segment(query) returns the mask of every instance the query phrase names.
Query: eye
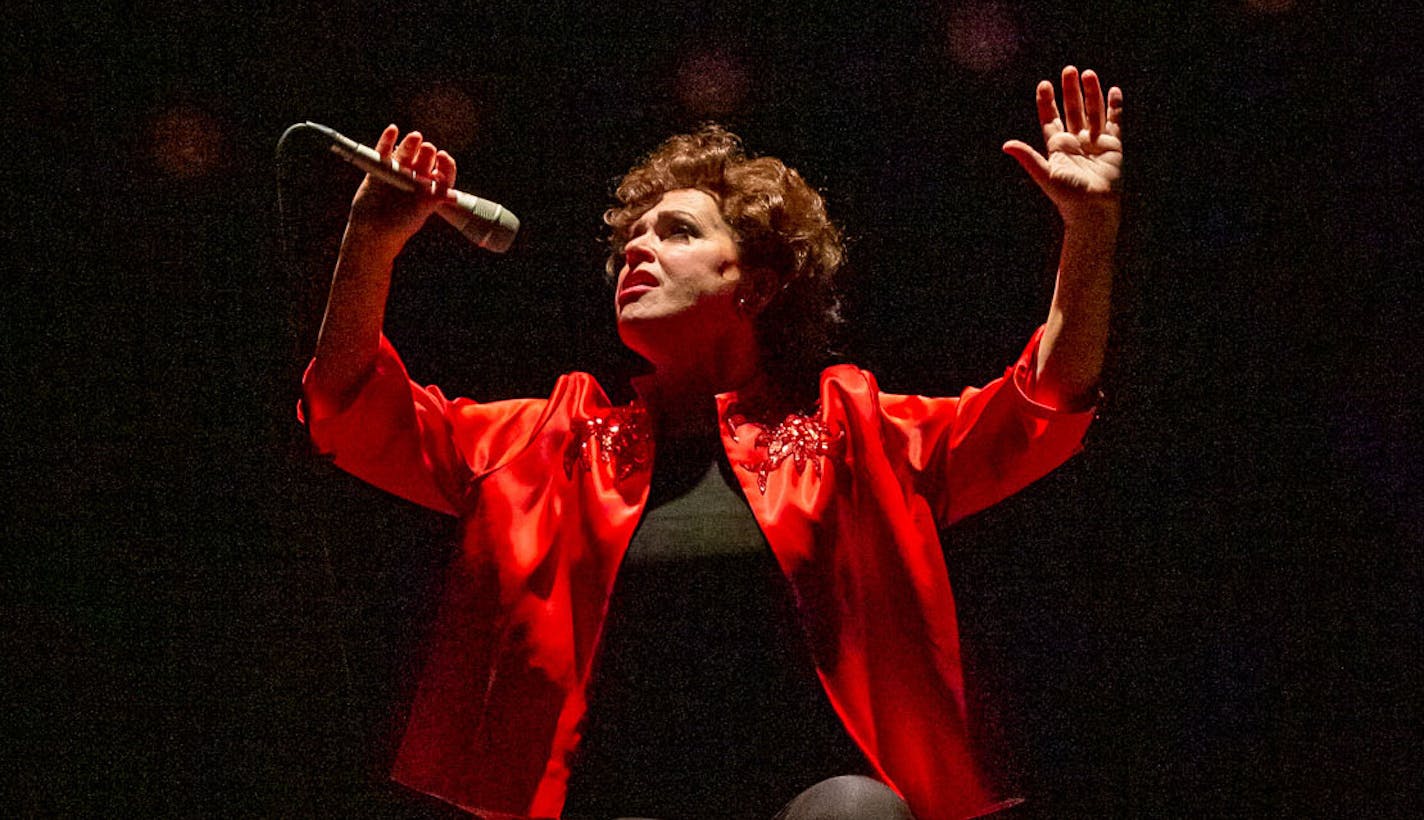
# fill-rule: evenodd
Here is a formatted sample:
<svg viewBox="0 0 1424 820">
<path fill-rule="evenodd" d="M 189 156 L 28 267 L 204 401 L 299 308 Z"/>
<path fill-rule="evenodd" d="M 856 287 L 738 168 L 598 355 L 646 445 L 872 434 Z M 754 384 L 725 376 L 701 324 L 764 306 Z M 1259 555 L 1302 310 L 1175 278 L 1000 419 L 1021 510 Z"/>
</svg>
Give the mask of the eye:
<svg viewBox="0 0 1424 820">
<path fill-rule="evenodd" d="M 669 222 L 666 231 L 666 236 L 671 237 L 677 236 L 686 237 L 697 236 L 694 226 L 689 222 L 685 220 L 677 219 Z"/>
</svg>

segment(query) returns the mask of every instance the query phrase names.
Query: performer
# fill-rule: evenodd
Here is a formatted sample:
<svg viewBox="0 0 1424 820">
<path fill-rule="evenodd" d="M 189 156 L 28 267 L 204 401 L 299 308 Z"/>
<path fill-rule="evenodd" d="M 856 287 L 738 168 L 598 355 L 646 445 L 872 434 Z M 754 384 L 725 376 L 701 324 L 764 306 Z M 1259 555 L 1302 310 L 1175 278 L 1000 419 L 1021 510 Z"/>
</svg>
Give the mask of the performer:
<svg viewBox="0 0 1424 820">
<path fill-rule="evenodd" d="M 870 373 L 847 364 L 818 368 L 835 307 L 831 283 L 842 258 L 841 238 L 816 191 L 778 159 L 747 157 L 735 136 L 715 126 L 668 140 L 624 177 L 609 212 L 617 326 L 622 341 L 651 364 L 630 405 L 613 406 L 589 374 L 568 373 L 546 398 L 479 403 L 412 382 L 381 328 L 394 259 L 438 202 L 367 178 L 354 198 L 301 410 L 317 449 L 363 480 L 460 519 L 462 533 L 392 776 L 404 784 L 489 817 L 973 817 L 1013 803 L 988 792 L 969 745 L 954 603 L 936 530 L 1020 490 L 1074 454 L 1090 421 L 1104 352 L 1119 205 L 1121 92 L 1070 66 L 1062 71 L 1063 113 L 1047 80 L 1036 89 L 1046 155 L 1017 140 L 1003 145 L 1054 203 L 1065 224 L 1062 254 L 1049 316 L 1001 378 L 945 399 L 882 393 Z M 445 188 L 455 185 L 456 160 L 426 141 L 390 126 L 376 148 Z"/>
</svg>

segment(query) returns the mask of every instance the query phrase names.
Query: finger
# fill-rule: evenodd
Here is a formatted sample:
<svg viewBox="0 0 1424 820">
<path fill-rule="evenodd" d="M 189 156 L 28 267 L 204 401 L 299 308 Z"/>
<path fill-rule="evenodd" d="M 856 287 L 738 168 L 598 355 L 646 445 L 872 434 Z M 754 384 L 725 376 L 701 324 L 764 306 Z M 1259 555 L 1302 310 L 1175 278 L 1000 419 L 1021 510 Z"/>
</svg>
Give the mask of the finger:
<svg viewBox="0 0 1424 820">
<path fill-rule="evenodd" d="M 384 159 L 388 158 L 395 146 L 399 132 L 396 125 L 391 124 L 384 129 L 377 141 L 375 148 L 378 154 Z"/>
<path fill-rule="evenodd" d="M 1055 100 L 1054 89 L 1051 82 L 1043 79 L 1036 88 L 1036 104 L 1038 117 L 1044 132 L 1045 141 L 1063 127 Z"/>
<path fill-rule="evenodd" d="M 1076 133 L 1084 129 L 1083 102 L 1078 70 L 1072 65 L 1065 67 L 1062 72 L 1062 90 L 1064 101 L 1064 128 L 1071 133 Z"/>
<path fill-rule="evenodd" d="M 423 142 L 415 155 L 408 168 L 418 176 L 429 177 L 433 171 L 435 158 L 437 151 L 436 147 L 428 142 Z"/>
<path fill-rule="evenodd" d="M 1086 124 L 1089 132 L 1090 140 L 1095 140 L 1102 131 L 1105 122 L 1104 101 L 1099 76 L 1094 72 L 1090 70 L 1082 73 L 1083 94 L 1085 109 Z"/>
<path fill-rule="evenodd" d="M 400 142 L 394 151 L 394 157 L 401 167 L 410 168 L 423 141 L 422 137 L 418 131 L 411 131 Z"/>
<path fill-rule="evenodd" d="M 1007 154 L 1016 159 L 1039 187 L 1046 189 L 1050 176 L 1048 161 L 1029 145 L 1019 140 L 1010 140 L 1002 145 L 1002 150 Z"/>
<path fill-rule="evenodd" d="M 1114 86 L 1109 90 L 1107 100 L 1107 109 L 1105 131 L 1116 137 L 1121 137 L 1121 122 L 1123 103 L 1123 93 L 1119 87 Z"/>
<path fill-rule="evenodd" d="M 456 162 L 452 155 L 441 149 L 436 155 L 435 160 L 436 177 L 442 189 L 448 189 L 454 187 L 457 169 Z"/>
</svg>

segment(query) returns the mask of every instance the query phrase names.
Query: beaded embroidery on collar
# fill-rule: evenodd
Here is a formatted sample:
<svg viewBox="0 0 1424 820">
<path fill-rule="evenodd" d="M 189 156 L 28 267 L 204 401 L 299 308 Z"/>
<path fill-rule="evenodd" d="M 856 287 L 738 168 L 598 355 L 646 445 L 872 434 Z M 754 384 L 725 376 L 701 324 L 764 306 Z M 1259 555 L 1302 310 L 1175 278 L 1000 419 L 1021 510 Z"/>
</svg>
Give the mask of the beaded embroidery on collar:
<svg viewBox="0 0 1424 820">
<path fill-rule="evenodd" d="M 798 473 L 804 473 L 807 464 L 811 465 L 814 475 L 819 479 L 823 473 L 822 459 L 835 455 L 843 443 L 845 432 L 842 428 L 832 434 L 827 424 L 817 415 L 802 415 L 793 413 L 787 415 L 781 422 L 770 428 L 755 422 L 750 423 L 760 429 L 753 445 L 759 450 L 765 448 L 765 456 L 756 461 L 745 462 L 740 466 L 756 474 L 758 490 L 765 495 L 769 474 L 790 459 Z M 735 428 L 741 424 L 748 423 L 744 416 L 736 415 L 728 417 L 728 427 L 732 430 L 731 437 L 736 441 Z"/>
<path fill-rule="evenodd" d="M 620 482 L 636 472 L 651 467 L 653 444 L 652 425 L 646 408 L 637 403 L 609 409 L 599 416 L 575 419 L 571 426 L 573 437 L 565 453 L 564 466 L 566 474 L 572 477 L 575 468 L 592 469 L 595 461 L 610 466 L 616 481 Z M 844 441 L 845 431 L 840 428 L 833 433 L 819 415 L 789 414 L 773 426 L 750 420 L 742 413 L 728 414 L 726 425 L 730 439 L 738 441 L 737 428 L 745 424 L 759 429 L 753 447 L 766 453 L 758 459 L 740 463 L 742 468 L 755 473 L 757 489 L 765 494 L 770 474 L 789 461 L 799 473 L 804 473 L 808 463 L 817 479 L 823 475 L 823 459 L 836 455 Z"/>
<path fill-rule="evenodd" d="M 576 466 L 591 470 L 595 460 L 612 468 L 615 480 L 620 482 L 636 472 L 650 467 L 652 455 L 652 428 L 647 411 L 641 404 L 634 404 L 611 408 L 598 417 L 574 419 L 571 426 L 573 437 L 565 453 L 564 464 L 566 474 L 571 477 Z"/>
</svg>

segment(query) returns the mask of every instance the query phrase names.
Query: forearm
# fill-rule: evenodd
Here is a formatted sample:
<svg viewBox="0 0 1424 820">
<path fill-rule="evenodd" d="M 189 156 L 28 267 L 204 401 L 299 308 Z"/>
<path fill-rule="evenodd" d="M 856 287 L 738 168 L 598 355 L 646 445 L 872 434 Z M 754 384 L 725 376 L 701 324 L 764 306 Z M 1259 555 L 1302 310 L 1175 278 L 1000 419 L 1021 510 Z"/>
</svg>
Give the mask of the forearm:
<svg viewBox="0 0 1424 820">
<path fill-rule="evenodd" d="M 378 350 L 394 261 L 399 249 L 368 234 L 352 225 L 348 225 L 335 269 L 326 311 L 318 338 L 310 379 L 313 387 L 320 393 L 330 396 L 341 396 L 351 389 L 367 369 Z"/>
<path fill-rule="evenodd" d="M 307 386 L 318 396 L 344 397 L 365 373 L 378 352 L 394 260 L 407 241 L 421 228 L 456 180 L 455 160 L 413 131 L 397 142 L 398 128 L 390 124 L 375 144 L 382 162 L 392 161 L 419 177 L 431 179 L 435 185 L 429 194 L 401 191 L 368 176 L 354 196 L 349 220 L 342 244 Z"/>
<path fill-rule="evenodd" d="M 1114 254 L 1119 218 L 1115 208 L 1092 218 L 1066 222 L 1054 295 L 1037 356 L 1035 400 L 1056 407 L 1080 407 L 1090 402 L 1100 379 L 1108 335 Z"/>
</svg>

